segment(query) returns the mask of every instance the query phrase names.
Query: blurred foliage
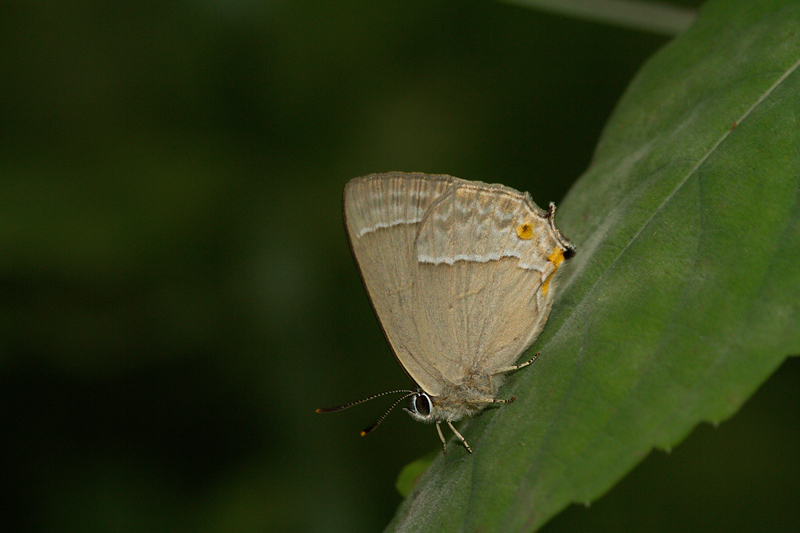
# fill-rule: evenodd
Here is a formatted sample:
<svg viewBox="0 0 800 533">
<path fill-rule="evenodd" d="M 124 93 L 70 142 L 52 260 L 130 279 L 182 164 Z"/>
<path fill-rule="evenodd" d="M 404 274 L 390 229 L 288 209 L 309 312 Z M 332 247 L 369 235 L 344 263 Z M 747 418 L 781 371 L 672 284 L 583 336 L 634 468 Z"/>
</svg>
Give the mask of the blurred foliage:
<svg viewBox="0 0 800 533">
<path fill-rule="evenodd" d="M 415 0 L 408 2 L 206 2 L 4 2 L 0 8 L 0 54 L 5 74 L 0 84 L 0 387 L 4 529 L 12 531 L 375 531 L 387 524 L 400 500 L 392 484 L 402 465 L 440 445 L 434 430 L 396 415 L 365 440 L 357 434 L 383 410 L 381 404 L 337 416 L 319 417 L 312 410 L 409 384 L 386 347 L 349 255 L 340 215 L 340 190 L 350 177 L 387 170 L 423 171 L 503 183 L 530 192 L 537 202 L 559 201 L 588 164 L 606 118 L 637 69 L 667 39 L 530 11 L 502 3 Z M 776 376 L 749 417 L 737 416 L 738 432 L 704 432 L 668 456 L 651 458 L 617 489 L 589 509 L 565 513 L 550 526 L 569 527 L 596 514 L 610 527 L 630 517 L 631 502 L 670 485 L 672 508 L 662 514 L 665 530 L 698 523 L 680 512 L 708 514 L 751 507 L 753 515 L 787 511 L 772 498 L 759 507 L 749 493 L 777 490 L 759 471 L 797 476 L 797 433 L 786 426 L 798 406 L 791 377 Z M 698 482 L 731 491 L 702 509 L 681 504 Z M 742 450 L 747 450 L 749 476 L 739 476 Z"/>
</svg>

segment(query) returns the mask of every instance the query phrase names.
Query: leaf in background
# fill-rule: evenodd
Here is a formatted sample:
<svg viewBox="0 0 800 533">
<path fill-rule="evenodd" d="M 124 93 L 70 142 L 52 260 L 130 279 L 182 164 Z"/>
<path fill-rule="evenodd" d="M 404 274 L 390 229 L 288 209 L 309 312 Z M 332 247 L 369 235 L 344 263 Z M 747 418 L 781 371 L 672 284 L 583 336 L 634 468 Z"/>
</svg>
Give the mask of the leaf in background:
<svg viewBox="0 0 800 533">
<path fill-rule="evenodd" d="M 403 468 L 398 476 L 395 485 L 397 490 L 401 496 L 407 496 L 422 476 L 439 454 L 439 448 L 410 463 Z"/>
<path fill-rule="evenodd" d="M 439 456 L 399 509 L 389 531 L 532 531 L 572 502 L 589 503 L 602 495 L 656 447 L 668 449 L 680 443 L 699 422 L 717 423 L 733 415 L 786 357 L 800 353 L 800 69 L 800 4 L 792 1 L 709 1 L 692 28 L 649 61 L 631 85 L 606 128 L 589 171 L 575 185 L 559 209 L 558 224 L 579 249 L 560 282 L 559 294 L 545 330 L 533 349 L 543 353 L 535 366 L 512 377 L 502 395 L 519 397 L 515 404 L 487 412 L 463 429 L 475 452 L 472 457 L 460 451 Z"/>
</svg>

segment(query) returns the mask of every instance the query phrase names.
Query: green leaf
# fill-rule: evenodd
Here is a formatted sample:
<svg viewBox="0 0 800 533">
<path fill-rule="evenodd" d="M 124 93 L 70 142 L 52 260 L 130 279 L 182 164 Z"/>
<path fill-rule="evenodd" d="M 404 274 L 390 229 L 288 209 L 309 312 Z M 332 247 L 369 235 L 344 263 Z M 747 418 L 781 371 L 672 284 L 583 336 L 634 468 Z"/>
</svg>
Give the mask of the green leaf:
<svg viewBox="0 0 800 533">
<path fill-rule="evenodd" d="M 439 449 L 436 450 L 406 465 L 401 471 L 395 484 L 397 490 L 403 497 L 408 495 L 424 473 L 430 466 L 439 454 Z"/>
<path fill-rule="evenodd" d="M 536 365 L 513 376 L 501 395 L 519 397 L 515 404 L 486 412 L 461 429 L 476 453 L 471 456 L 455 445 L 447 456 L 440 455 L 401 506 L 389 531 L 533 531 L 572 502 L 588 503 L 604 494 L 654 448 L 671 449 L 700 422 L 718 423 L 733 415 L 788 355 L 800 354 L 800 68 L 800 2 L 731 0 L 706 3 L 693 27 L 649 61 L 634 80 L 606 128 L 589 171 L 575 185 L 558 211 L 558 224 L 579 249 L 560 282 L 559 294 L 545 330 L 532 349 L 542 354 Z"/>
</svg>

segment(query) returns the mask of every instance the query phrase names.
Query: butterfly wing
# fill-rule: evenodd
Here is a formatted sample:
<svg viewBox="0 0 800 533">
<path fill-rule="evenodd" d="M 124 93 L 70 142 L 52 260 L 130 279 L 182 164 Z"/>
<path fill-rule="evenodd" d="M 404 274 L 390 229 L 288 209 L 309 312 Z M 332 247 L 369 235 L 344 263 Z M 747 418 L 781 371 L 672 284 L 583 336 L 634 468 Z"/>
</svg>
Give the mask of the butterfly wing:
<svg viewBox="0 0 800 533">
<path fill-rule="evenodd" d="M 430 176 L 422 174 L 389 173 L 366 176 L 352 180 L 345 187 L 343 202 L 345 224 L 351 248 L 373 307 L 386 337 L 396 357 L 408 375 L 426 392 L 436 395 L 441 389 L 443 377 L 429 362 L 436 354 L 426 353 L 424 317 L 417 316 L 415 310 L 420 291 L 414 245 L 420 225 L 430 205 L 450 187 L 452 178 L 445 176 Z"/>
<path fill-rule="evenodd" d="M 542 327 L 552 303 L 551 278 L 570 245 L 558 234 L 549 218 L 534 205 L 528 195 L 500 185 L 489 185 L 445 176 L 393 173 L 359 178 L 348 183 L 344 197 L 344 213 L 350 243 L 371 301 L 390 345 L 403 368 L 422 389 L 435 397 L 448 385 L 458 385 L 470 373 L 484 374 L 509 365 L 534 341 Z"/>
<path fill-rule="evenodd" d="M 470 374 L 486 375 L 513 364 L 522 352 L 532 344 L 544 325 L 552 303 L 553 291 L 552 278 L 570 245 L 561 238 L 547 214 L 539 210 L 527 195 L 501 185 L 455 180 L 450 191 L 430 206 L 420 226 L 416 244 L 417 277 L 420 288 L 415 315 L 424 317 L 421 321 L 427 342 L 424 348 L 436 358 L 432 363 L 449 383 L 459 383 Z"/>
</svg>

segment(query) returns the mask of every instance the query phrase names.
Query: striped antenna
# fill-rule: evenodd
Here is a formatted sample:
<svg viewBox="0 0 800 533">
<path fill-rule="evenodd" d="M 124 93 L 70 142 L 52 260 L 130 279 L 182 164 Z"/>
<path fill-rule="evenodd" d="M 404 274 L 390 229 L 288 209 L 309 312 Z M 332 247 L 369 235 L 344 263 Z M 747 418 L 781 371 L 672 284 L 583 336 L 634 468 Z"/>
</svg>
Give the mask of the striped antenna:
<svg viewBox="0 0 800 533">
<path fill-rule="evenodd" d="M 403 396 L 396 400 L 382 416 L 373 424 L 367 428 L 361 431 L 361 436 L 365 436 L 372 431 L 377 428 L 380 424 L 397 405 L 402 401 L 418 393 L 417 391 L 405 390 L 394 390 L 373 395 L 363 399 L 335 407 L 329 408 L 320 408 L 316 409 L 316 413 L 328 413 L 340 411 L 360 404 L 385 395 L 397 393 L 405 393 Z"/>
<path fill-rule="evenodd" d="M 329 408 L 320 408 L 316 409 L 316 413 L 328 413 L 340 411 L 366 402 L 376 398 L 395 393 L 407 393 L 406 398 L 415 393 L 415 391 L 405 390 L 395 390 L 393 391 L 388 391 L 370 396 L 366 398 L 335 407 Z"/>
</svg>

